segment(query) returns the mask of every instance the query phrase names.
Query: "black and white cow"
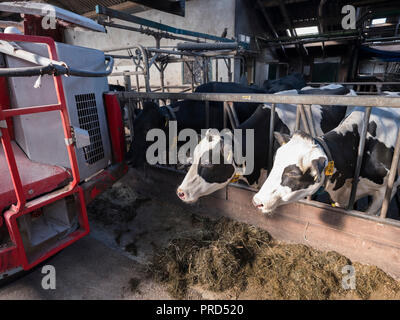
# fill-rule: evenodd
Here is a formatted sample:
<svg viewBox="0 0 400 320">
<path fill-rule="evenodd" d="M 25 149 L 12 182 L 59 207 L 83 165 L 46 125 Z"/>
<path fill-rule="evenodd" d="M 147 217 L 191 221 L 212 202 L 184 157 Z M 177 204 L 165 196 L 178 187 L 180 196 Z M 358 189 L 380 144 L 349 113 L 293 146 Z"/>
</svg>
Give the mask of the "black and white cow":
<svg viewBox="0 0 400 320">
<path fill-rule="evenodd" d="M 304 78 L 302 74 L 298 73 L 293 73 L 279 79 L 273 80 L 268 80 L 264 81 L 263 86 L 264 90 L 268 93 L 275 93 L 283 91 L 290 90 L 294 89 L 299 90 L 305 87 L 306 83 Z"/>
<path fill-rule="evenodd" d="M 177 190 L 177 195 L 182 201 L 190 203 L 197 201 L 201 197 L 210 194 L 224 187 L 231 182 L 232 178 L 236 176 L 241 180 L 252 186 L 256 187 L 262 182 L 263 170 L 267 167 L 269 147 L 269 129 L 271 110 L 269 104 L 259 108 L 246 122 L 237 128 L 242 130 L 242 149 L 245 150 L 245 141 L 244 139 L 245 129 L 254 129 L 254 167 L 252 172 L 242 176 L 243 168 L 237 166 L 234 162 L 228 163 L 228 159 L 215 164 L 211 163 L 203 163 L 202 158 L 207 155 L 214 149 L 219 147 L 219 142 L 223 139 L 222 134 L 216 133 L 213 134 L 209 131 L 196 147 L 194 151 L 193 162 L 183 181 Z M 346 112 L 346 107 L 338 106 L 330 107 L 313 105 L 312 108 L 316 132 L 319 135 L 337 126 L 345 116 Z M 296 106 L 285 104 L 276 104 L 276 109 L 274 130 L 283 134 L 289 134 L 295 132 L 296 112 Z M 311 89 L 303 90 L 301 94 L 325 94 L 329 95 L 348 94 L 355 94 L 346 89 L 344 90 L 339 86 L 329 86 L 318 89 Z M 296 90 L 291 90 L 278 93 L 276 94 L 298 94 Z M 228 150 L 228 154 L 235 150 Z"/>
<path fill-rule="evenodd" d="M 201 129 L 206 129 L 206 116 L 205 101 L 199 101 L 185 100 L 174 103 L 169 106 L 159 107 L 155 102 L 145 102 L 142 110 L 133 122 L 133 140 L 126 158 L 130 162 L 133 167 L 138 166 L 142 166 L 146 161 L 146 151 L 151 142 L 146 141 L 147 133 L 152 129 L 161 129 L 167 131 L 169 120 L 177 120 L 178 131 L 188 128 L 192 129 L 200 133 Z M 266 93 L 262 90 L 254 87 L 249 87 L 234 83 L 210 82 L 196 88 L 195 93 Z M 221 130 L 224 128 L 223 114 L 223 102 L 209 102 L 210 109 L 210 122 L 209 126 Z M 248 119 L 256 109 L 259 103 L 234 103 L 234 107 L 240 123 Z"/>
<path fill-rule="evenodd" d="M 283 145 L 277 150 L 272 170 L 259 192 L 253 198 L 253 204 L 265 213 L 270 213 L 277 207 L 284 204 L 297 201 L 314 194 L 322 187 L 327 191 L 334 204 L 339 207 L 346 207 L 349 201 L 356 163 L 361 131 L 363 124 L 364 108 L 358 107 L 352 110 L 348 117 L 336 128 L 322 136 L 317 140 L 302 132 L 297 132 L 290 138 L 286 135 L 277 133 L 276 137 Z M 373 108 L 370 119 L 358 186 L 355 200 L 371 195 L 372 200 L 366 212 L 370 214 L 376 214 L 381 207 L 384 198 L 389 170 L 391 165 L 395 142 L 400 124 L 400 110 L 392 108 Z M 325 175 L 329 161 L 333 161 L 333 174 Z M 396 193 L 396 189 L 400 182 L 397 176 L 395 183 L 392 196 Z"/>
</svg>

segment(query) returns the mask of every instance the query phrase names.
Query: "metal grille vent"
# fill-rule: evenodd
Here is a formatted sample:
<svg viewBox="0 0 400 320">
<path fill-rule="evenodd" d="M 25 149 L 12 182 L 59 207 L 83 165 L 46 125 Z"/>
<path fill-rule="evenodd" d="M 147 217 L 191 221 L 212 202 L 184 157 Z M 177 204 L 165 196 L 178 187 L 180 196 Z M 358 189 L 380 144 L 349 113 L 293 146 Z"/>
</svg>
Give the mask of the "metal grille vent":
<svg viewBox="0 0 400 320">
<path fill-rule="evenodd" d="M 88 164 L 93 164 L 100 160 L 104 158 L 104 148 L 103 146 L 99 119 L 97 109 L 95 94 L 90 92 L 89 94 L 85 94 L 75 95 L 80 128 L 88 131 L 90 138 L 90 145 L 83 148 L 85 159 Z"/>
</svg>

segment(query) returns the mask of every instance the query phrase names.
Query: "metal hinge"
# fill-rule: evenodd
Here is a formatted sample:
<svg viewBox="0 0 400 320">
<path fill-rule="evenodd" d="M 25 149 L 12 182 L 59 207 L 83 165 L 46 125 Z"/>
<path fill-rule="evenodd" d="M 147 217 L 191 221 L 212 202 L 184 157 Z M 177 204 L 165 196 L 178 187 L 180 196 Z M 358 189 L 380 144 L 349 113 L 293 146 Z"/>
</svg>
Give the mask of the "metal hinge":
<svg viewBox="0 0 400 320">
<path fill-rule="evenodd" d="M 71 136 L 73 136 L 69 139 L 65 139 L 65 142 L 67 146 L 74 144 L 75 144 L 77 148 L 82 148 L 90 145 L 90 136 L 88 131 L 80 128 L 78 127 L 71 127 Z"/>
</svg>

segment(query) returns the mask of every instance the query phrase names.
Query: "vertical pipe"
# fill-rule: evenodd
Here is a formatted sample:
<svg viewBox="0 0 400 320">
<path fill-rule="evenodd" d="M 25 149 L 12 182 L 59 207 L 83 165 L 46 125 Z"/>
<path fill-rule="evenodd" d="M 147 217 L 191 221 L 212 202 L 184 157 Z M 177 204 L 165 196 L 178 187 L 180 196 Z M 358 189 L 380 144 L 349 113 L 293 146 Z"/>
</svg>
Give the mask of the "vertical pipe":
<svg viewBox="0 0 400 320">
<path fill-rule="evenodd" d="M 227 104 L 233 128 L 237 128 L 240 125 L 239 120 L 237 116 L 236 111 L 234 108 L 234 106 L 233 102 L 228 102 Z"/>
<path fill-rule="evenodd" d="M 226 100 L 223 104 L 223 128 L 227 128 L 227 103 Z"/>
<path fill-rule="evenodd" d="M 305 130 L 307 133 L 311 135 L 311 133 L 308 123 L 304 108 L 304 105 L 300 104 L 298 108 L 300 108 L 301 119 Z"/>
<path fill-rule="evenodd" d="M 296 109 L 296 116 L 295 131 L 298 131 L 300 128 L 300 120 L 301 116 L 300 111 L 300 105 L 298 105 Z"/>
<path fill-rule="evenodd" d="M 231 64 L 232 66 L 231 60 L 232 59 L 228 58 L 228 82 L 232 82 L 232 76 L 231 67 L 232 69 Z"/>
<path fill-rule="evenodd" d="M 131 91 L 131 78 L 129 74 L 125 74 L 123 78 L 124 80 L 124 84 L 126 92 L 127 91 Z M 128 70 L 125 72 L 129 72 Z"/>
<path fill-rule="evenodd" d="M 393 187 L 398 167 L 400 155 L 400 131 L 399 129 L 396 142 L 392 161 L 390 171 L 389 173 L 387 186 L 381 210 L 380 217 L 384 219 L 386 217 L 390 202 L 392 194 Z"/>
<path fill-rule="evenodd" d="M 310 105 L 306 105 L 305 108 L 306 114 L 308 118 L 310 127 L 310 131 L 312 136 L 315 137 L 317 136 L 315 128 L 313 115 L 312 112 L 312 106 Z"/>
<path fill-rule="evenodd" d="M 205 101 L 205 128 L 210 128 L 210 104 L 209 106 L 210 102 L 209 101 Z"/>
<path fill-rule="evenodd" d="M 268 160 L 268 175 L 270 171 L 271 171 L 273 163 L 273 152 L 274 134 L 275 115 L 275 111 L 276 107 L 275 104 L 272 104 L 271 107 L 270 121 L 269 136 L 269 141 Z"/>
<path fill-rule="evenodd" d="M 218 58 L 215 59 L 216 67 L 215 65 L 216 75 L 216 80 L 214 81 L 218 82 L 219 72 L 219 65 L 218 67 L 219 62 Z"/>
<path fill-rule="evenodd" d="M 363 122 L 363 126 L 360 138 L 360 142 L 359 144 L 357 160 L 354 176 L 352 184 L 352 188 L 350 196 L 349 203 L 347 208 L 348 210 L 352 210 L 354 205 L 356 194 L 359 177 L 364 151 L 367 132 L 367 130 L 372 109 L 372 107 L 366 107 L 365 109 Z"/>
<path fill-rule="evenodd" d="M 192 67 L 190 71 L 191 71 L 191 84 L 192 92 L 194 92 L 195 76 L 194 72 L 195 62 L 191 62 L 191 67 Z"/>
</svg>

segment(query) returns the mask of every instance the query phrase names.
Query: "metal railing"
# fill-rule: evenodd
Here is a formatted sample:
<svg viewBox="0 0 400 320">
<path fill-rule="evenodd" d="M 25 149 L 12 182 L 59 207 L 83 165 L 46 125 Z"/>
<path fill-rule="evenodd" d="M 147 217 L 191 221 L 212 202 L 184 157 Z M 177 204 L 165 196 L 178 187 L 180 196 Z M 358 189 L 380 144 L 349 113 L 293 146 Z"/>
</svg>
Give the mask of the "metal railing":
<svg viewBox="0 0 400 320">
<path fill-rule="evenodd" d="M 363 156 L 364 152 L 368 125 L 372 108 L 379 107 L 400 108 L 400 97 L 364 95 L 362 96 L 338 96 L 316 95 L 291 95 L 257 94 L 201 93 L 155 93 L 133 92 L 120 92 L 119 96 L 121 100 L 130 99 L 135 99 L 140 100 L 149 99 L 156 100 L 160 99 L 173 101 L 182 100 L 187 100 L 206 101 L 206 115 L 209 115 L 209 101 L 218 101 L 224 103 L 224 126 L 226 126 L 228 117 L 230 119 L 233 129 L 237 125 L 234 110 L 231 106 L 233 102 L 264 103 L 271 104 L 271 110 L 275 111 L 275 104 L 292 104 L 297 106 L 295 130 L 300 129 L 300 122 L 302 122 L 304 128 L 307 133 L 315 137 L 316 133 L 313 121 L 311 105 L 315 105 L 334 106 L 338 105 L 352 107 L 363 106 L 365 110 L 362 129 L 358 149 L 357 160 L 349 202 L 346 209 L 351 210 L 354 204 Z M 400 156 L 400 129 L 397 135 L 385 196 L 380 214 L 380 218 L 385 219 L 387 214 L 399 162 Z M 275 113 L 271 112 L 270 127 L 270 139 L 268 169 L 272 168 L 272 152 L 274 124 L 274 119 Z M 207 124 L 210 122 L 206 119 Z"/>
</svg>

